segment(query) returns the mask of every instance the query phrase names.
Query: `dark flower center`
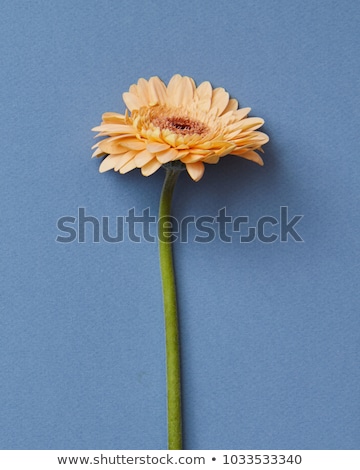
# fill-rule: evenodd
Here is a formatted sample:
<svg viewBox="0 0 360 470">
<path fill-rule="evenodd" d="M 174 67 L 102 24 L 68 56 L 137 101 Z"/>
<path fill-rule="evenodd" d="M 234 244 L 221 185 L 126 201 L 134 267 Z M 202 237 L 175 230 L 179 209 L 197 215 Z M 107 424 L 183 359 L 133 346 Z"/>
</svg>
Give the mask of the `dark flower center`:
<svg viewBox="0 0 360 470">
<path fill-rule="evenodd" d="M 152 124 L 161 129 L 167 129 L 175 133 L 183 135 L 204 134 L 208 132 L 208 127 L 201 122 L 187 117 L 169 116 L 170 117 L 162 116 L 152 118 Z"/>
</svg>

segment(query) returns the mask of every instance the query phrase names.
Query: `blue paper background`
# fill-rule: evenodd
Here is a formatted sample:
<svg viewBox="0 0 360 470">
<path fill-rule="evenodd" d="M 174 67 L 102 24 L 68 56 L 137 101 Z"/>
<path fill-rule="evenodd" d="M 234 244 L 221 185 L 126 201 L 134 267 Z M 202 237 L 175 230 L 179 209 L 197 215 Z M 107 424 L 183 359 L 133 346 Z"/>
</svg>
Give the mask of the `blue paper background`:
<svg viewBox="0 0 360 470">
<path fill-rule="evenodd" d="M 166 410 L 162 303 L 156 243 L 93 243 L 90 228 L 85 243 L 56 243 L 58 218 L 77 215 L 78 207 L 85 207 L 87 215 L 110 217 L 113 232 L 115 216 L 125 216 L 133 206 L 137 214 L 147 207 L 156 215 L 164 171 L 144 179 L 137 170 L 123 176 L 112 172 L 98 174 L 99 160 L 90 160 L 91 128 L 99 123 L 104 111 L 125 111 L 121 96 L 138 78 L 159 75 L 166 83 L 175 72 L 191 76 L 199 83 L 204 80 L 223 87 L 244 106 L 252 106 L 252 116 L 263 116 L 271 142 L 265 147 L 264 168 L 236 157 L 227 157 L 217 165 L 209 165 L 199 184 L 182 175 L 176 190 L 173 210 L 176 217 L 214 215 L 224 206 L 230 216 L 247 215 L 253 225 L 261 215 L 279 216 L 280 206 L 289 206 L 289 216 L 304 215 L 296 227 L 304 242 L 240 243 L 236 232 L 232 243 L 175 243 L 174 250 L 178 280 L 182 346 L 185 447 L 189 449 L 359 449 L 359 407 L 359 200 L 359 1 L 306 0 L 226 1 L 143 1 L 29 1 L 3 1 L 0 19 L 2 164 L 1 169 L 1 262 L 0 445 L 2 449 L 166 449 Z"/>
</svg>

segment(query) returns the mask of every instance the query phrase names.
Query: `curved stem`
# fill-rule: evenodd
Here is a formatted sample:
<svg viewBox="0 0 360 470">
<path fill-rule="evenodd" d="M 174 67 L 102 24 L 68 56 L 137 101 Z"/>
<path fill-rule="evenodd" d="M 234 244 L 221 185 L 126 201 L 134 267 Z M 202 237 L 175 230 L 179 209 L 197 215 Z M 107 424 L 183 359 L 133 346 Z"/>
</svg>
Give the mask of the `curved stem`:
<svg viewBox="0 0 360 470">
<path fill-rule="evenodd" d="M 166 168 L 166 174 L 161 196 L 160 201 L 158 227 L 159 247 L 160 265 L 162 281 L 165 321 L 166 351 L 167 389 L 168 429 L 168 450 L 182 450 L 181 390 L 180 365 L 179 333 L 178 326 L 176 292 L 176 288 L 173 264 L 172 249 L 173 236 L 171 232 L 171 204 L 174 187 L 180 173 L 179 169 L 170 168 Z"/>
</svg>

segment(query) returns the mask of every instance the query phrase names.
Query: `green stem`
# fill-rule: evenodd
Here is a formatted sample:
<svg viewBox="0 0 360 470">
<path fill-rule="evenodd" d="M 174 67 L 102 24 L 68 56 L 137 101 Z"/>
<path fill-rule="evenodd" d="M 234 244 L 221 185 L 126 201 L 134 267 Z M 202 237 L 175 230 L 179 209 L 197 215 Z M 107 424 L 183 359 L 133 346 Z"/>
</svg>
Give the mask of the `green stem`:
<svg viewBox="0 0 360 470">
<path fill-rule="evenodd" d="M 171 204 L 174 187 L 181 170 L 181 167 L 168 166 L 160 200 L 158 229 L 160 265 L 162 281 L 165 322 L 166 352 L 167 388 L 168 430 L 168 450 L 182 450 L 181 390 L 180 363 L 179 333 L 177 311 L 176 289 L 172 255 L 171 212 Z"/>
</svg>

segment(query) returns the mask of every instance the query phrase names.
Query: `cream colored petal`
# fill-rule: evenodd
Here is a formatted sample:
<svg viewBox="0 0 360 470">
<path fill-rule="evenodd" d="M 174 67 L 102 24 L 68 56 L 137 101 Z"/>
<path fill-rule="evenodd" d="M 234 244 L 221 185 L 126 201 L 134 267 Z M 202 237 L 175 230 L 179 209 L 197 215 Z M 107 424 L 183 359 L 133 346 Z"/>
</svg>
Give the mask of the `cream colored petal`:
<svg viewBox="0 0 360 470">
<path fill-rule="evenodd" d="M 120 162 L 122 155 L 109 155 L 102 161 L 99 168 L 99 172 L 102 173 L 115 168 L 116 164 Z"/>
<path fill-rule="evenodd" d="M 231 111 L 236 111 L 238 108 L 238 101 L 235 99 L 230 99 L 225 109 L 223 110 L 222 115 L 223 115 Z"/>
<path fill-rule="evenodd" d="M 169 145 L 165 143 L 152 142 L 148 144 L 147 145 L 146 147 L 149 152 L 154 153 L 161 152 L 165 150 L 169 149 L 170 146 Z"/>
<path fill-rule="evenodd" d="M 233 142 L 236 143 L 236 146 L 240 146 L 242 143 L 250 141 L 255 131 L 243 130 L 245 131 L 241 131 L 241 133 L 235 138 L 233 138 Z"/>
<path fill-rule="evenodd" d="M 185 107 L 193 101 L 194 93 L 193 83 L 190 78 L 185 76 L 180 79 L 178 83 L 177 88 L 174 95 L 173 100 L 174 105 L 178 107 L 184 106 Z"/>
<path fill-rule="evenodd" d="M 206 163 L 213 164 L 217 164 L 220 158 L 219 156 L 213 156 L 209 157 L 204 160 Z"/>
<path fill-rule="evenodd" d="M 247 130 L 255 130 L 262 126 L 264 124 L 264 120 L 260 118 L 254 117 L 252 118 L 247 118 L 242 120 L 241 123 L 242 128 L 244 131 Z"/>
<path fill-rule="evenodd" d="M 188 155 L 183 157 L 180 159 L 183 163 L 188 164 L 193 163 L 204 160 L 207 157 L 203 155 L 193 154 L 188 154 Z"/>
<path fill-rule="evenodd" d="M 234 152 L 232 152 L 232 154 L 237 155 L 245 159 L 247 159 L 255 162 L 262 166 L 264 165 L 264 163 L 261 157 L 254 151 L 248 151 L 245 153 L 241 154 Z"/>
<path fill-rule="evenodd" d="M 134 110 L 140 109 L 141 105 L 141 102 L 138 96 L 133 93 L 128 92 L 124 92 L 126 93 L 123 93 L 123 100 L 125 103 L 127 107 L 131 112 Z"/>
<path fill-rule="evenodd" d="M 196 147 L 204 150 L 208 150 L 214 147 L 216 147 L 216 142 L 214 141 L 206 141 L 202 143 L 199 143 Z"/>
<path fill-rule="evenodd" d="M 188 150 L 189 148 L 189 146 L 188 145 L 183 143 L 184 144 L 177 145 L 177 150 Z"/>
<path fill-rule="evenodd" d="M 216 112 L 217 116 L 220 116 L 226 108 L 229 102 L 229 94 L 222 88 L 215 88 L 217 89 L 213 90 L 211 104 L 211 109 L 216 109 L 217 111 Z"/>
<path fill-rule="evenodd" d="M 224 135 L 227 140 L 241 139 L 242 138 L 243 128 L 242 121 L 239 121 L 227 126 L 226 127 L 224 131 Z"/>
<path fill-rule="evenodd" d="M 105 139 L 97 143 L 98 148 L 102 150 L 105 153 L 109 154 L 114 153 L 114 154 L 118 153 L 117 150 L 120 146 L 120 141 L 121 139 L 113 137 L 112 137 Z"/>
<path fill-rule="evenodd" d="M 95 139 L 104 135 L 107 135 L 104 133 L 100 133 L 96 134 L 93 138 Z"/>
<path fill-rule="evenodd" d="M 212 96 L 212 92 L 213 90 L 211 85 L 210 82 L 206 81 L 200 84 L 197 88 L 195 93 L 200 102 L 204 100 L 209 101 L 209 110 L 210 108 L 211 100 Z"/>
<path fill-rule="evenodd" d="M 243 126 L 244 120 L 237 120 L 231 124 L 227 125 L 225 129 L 224 128 L 224 133 L 227 137 L 228 133 L 232 133 L 234 131 L 238 131 L 243 130 L 244 124 Z"/>
<path fill-rule="evenodd" d="M 236 147 L 234 146 L 231 148 L 223 148 L 215 151 L 214 154 L 219 157 L 223 157 L 232 153 L 232 150 Z"/>
<path fill-rule="evenodd" d="M 191 82 L 194 93 L 195 93 L 196 87 L 195 81 L 190 77 L 188 77 Z"/>
<path fill-rule="evenodd" d="M 143 129 L 144 131 L 144 137 L 146 137 L 149 142 L 161 142 L 163 141 L 162 136 L 162 132 L 163 132 L 160 128 L 151 126 L 150 128 Z"/>
<path fill-rule="evenodd" d="M 183 142 L 180 144 L 180 148 L 185 148 L 183 147 L 190 148 L 192 144 L 191 144 L 193 136 L 194 135 L 183 135 L 182 138 Z M 196 136 L 196 139 L 199 140 L 199 136 Z M 179 148 L 178 144 L 176 147 Z"/>
<path fill-rule="evenodd" d="M 222 117 L 219 117 L 217 113 L 218 111 L 216 107 L 212 108 L 207 112 L 206 120 L 205 122 L 211 125 L 213 125 Z"/>
<path fill-rule="evenodd" d="M 226 141 L 221 140 L 217 141 L 213 141 L 205 142 L 201 144 L 198 145 L 198 147 L 205 150 L 216 149 L 228 149 L 233 150 L 236 146 L 234 143 Z"/>
<path fill-rule="evenodd" d="M 197 148 L 196 147 L 188 150 L 188 153 L 196 155 L 202 155 L 204 156 L 209 155 L 209 149 L 205 149 Z"/>
<path fill-rule="evenodd" d="M 145 176 L 149 176 L 155 172 L 161 167 L 161 163 L 159 162 L 155 159 L 152 160 L 141 168 L 141 173 Z"/>
<path fill-rule="evenodd" d="M 129 89 L 129 92 L 132 93 L 137 96 L 138 95 L 137 90 L 137 86 L 136 84 L 132 84 Z"/>
<path fill-rule="evenodd" d="M 135 161 L 138 168 L 140 168 L 146 164 L 154 158 L 154 155 L 153 155 L 145 149 L 137 154 L 135 157 Z"/>
<path fill-rule="evenodd" d="M 246 136 L 246 137 L 235 139 L 233 141 L 236 145 L 237 148 L 247 148 L 250 150 L 255 150 L 261 146 L 262 144 L 263 146 L 262 138 L 257 139 L 256 132 L 253 132 Z"/>
<path fill-rule="evenodd" d="M 177 74 L 170 79 L 170 80 L 167 87 L 167 103 L 168 103 L 174 106 L 178 106 L 176 97 L 178 90 L 178 88 L 180 84 L 182 79 L 181 75 Z"/>
<path fill-rule="evenodd" d="M 129 149 L 139 151 L 144 150 L 146 147 L 145 143 L 142 141 L 132 138 L 125 138 L 121 140 L 121 146 L 126 148 Z"/>
<path fill-rule="evenodd" d="M 234 118 L 235 116 L 237 120 L 241 120 L 247 117 L 247 116 L 251 110 L 251 108 L 247 107 L 248 108 L 243 108 L 239 109 L 234 112 Z"/>
<path fill-rule="evenodd" d="M 189 151 L 187 150 L 178 150 L 177 152 L 178 156 L 177 154 L 177 160 L 180 160 L 185 157 L 189 154 Z"/>
<path fill-rule="evenodd" d="M 123 153 L 127 151 L 127 149 L 122 146 L 122 141 L 125 140 L 120 137 L 110 137 L 112 138 L 104 139 L 105 140 L 98 142 L 98 146 L 104 153 L 111 154 L 118 154 Z"/>
<path fill-rule="evenodd" d="M 119 172 L 122 174 L 128 173 L 130 171 L 136 168 L 136 164 L 134 159 L 132 159 L 129 161 L 124 165 L 120 168 Z"/>
<path fill-rule="evenodd" d="M 92 155 L 92 158 L 96 157 L 100 157 L 101 155 L 105 155 L 105 153 L 99 148 L 97 148 Z"/>
<path fill-rule="evenodd" d="M 177 143 L 177 135 L 173 133 L 170 133 L 166 135 L 167 134 L 163 132 L 163 138 L 170 146 L 175 147 L 176 147 Z"/>
<path fill-rule="evenodd" d="M 136 153 L 137 152 L 129 150 L 131 151 L 128 151 L 122 155 L 120 157 L 114 169 L 116 171 L 118 171 L 124 166 L 128 163 L 132 161 L 132 163 L 133 161 L 135 166 L 132 169 L 136 167 L 134 158 L 136 155 Z"/>
<path fill-rule="evenodd" d="M 178 151 L 172 148 L 169 148 L 169 149 L 162 152 L 157 153 L 156 156 L 157 160 L 162 164 L 168 163 L 168 162 L 176 160 L 178 157 Z"/>
<path fill-rule="evenodd" d="M 166 88 L 165 84 L 161 81 L 159 77 L 151 77 L 149 81 L 149 93 L 150 105 L 153 106 L 157 104 L 163 105 L 166 104 L 167 100 L 167 95 Z"/>
<path fill-rule="evenodd" d="M 226 138 L 230 140 L 234 140 L 235 141 L 241 139 L 241 130 L 236 130 L 230 133 L 226 134 Z"/>
<path fill-rule="evenodd" d="M 254 141 L 256 138 L 256 142 L 262 145 L 266 144 L 269 140 L 269 136 L 266 134 L 262 132 L 254 132 Z"/>
<path fill-rule="evenodd" d="M 197 182 L 198 181 L 202 178 L 205 168 L 203 163 L 201 162 L 198 162 L 194 163 L 190 163 L 186 164 L 186 168 L 190 176 L 193 180 Z"/>
<path fill-rule="evenodd" d="M 144 78 L 140 78 L 138 81 L 137 86 L 137 94 L 139 98 L 141 106 L 147 106 L 149 103 L 149 87 L 148 82 Z"/>
<path fill-rule="evenodd" d="M 113 112 L 107 112 L 102 115 L 102 119 L 104 123 L 111 124 L 124 124 L 125 122 L 125 115 Z"/>
<path fill-rule="evenodd" d="M 101 125 L 93 128 L 92 131 L 105 133 L 108 134 L 130 134 L 135 133 L 135 129 L 131 126 L 130 125 L 116 124 L 103 124 Z"/>
<path fill-rule="evenodd" d="M 223 127 L 224 128 L 228 125 L 232 124 L 235 121 L 237 121 L 235 117 L 234 119 L 234 111 L 229 111 L 227 112 L 225 114 L 225 112 L 220 116 L 217 119 L 217 120 Z"/>
<path fill-rule="evenodd" d="M 210 82 L 206 81 L 206 82 L 201 83 L 195 92 L 195 96 L 197 97 L 196 108 L 201 111 L 205 113 L 209 112 L 211 106 L 212 92 L 213 91 Z"/>
</svg>

